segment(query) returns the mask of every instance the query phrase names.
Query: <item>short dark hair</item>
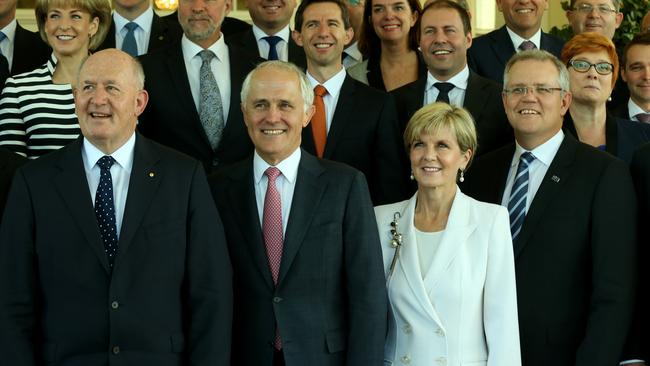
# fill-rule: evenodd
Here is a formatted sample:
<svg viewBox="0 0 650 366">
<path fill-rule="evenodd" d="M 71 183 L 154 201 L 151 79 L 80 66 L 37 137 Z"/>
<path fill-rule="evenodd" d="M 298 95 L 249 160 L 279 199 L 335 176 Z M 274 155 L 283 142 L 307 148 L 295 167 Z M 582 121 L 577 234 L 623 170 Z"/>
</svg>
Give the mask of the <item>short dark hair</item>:
<svg viewBox="0 0 650 366">
<path fill-rule="evenodd" d="M 650 33 L 640 33 L 635 36 L 625 47 L 622 56 L 622 61 L 621 66 L 624 70 L 626 68 L 627 56 L 629 50 L 632 46 L 639 45 L 643 45 L 650 46 Z"/>
<path fill-rule="evenodd" d="M 363 16 L 363 22 L 358 41 L 358 49 L 366 58 L 377 57 L 381 54 L 381 41 L 375 32 L 371 21 L 373 5 L 373 0 L 366 0 L 365 2 Z M 418 12 L 418 19 L 409 32 L 409 48 L 413 50 L 418 50 L 419 45 L 418 38 L 418 33 L 420 17 L 422 10 L 419 0 L 406 0 L 412 12 Z"/>
<path fill-rule="evenodd" d="M 348 29 L 352 27 L 350 21 L 349 12 L 346 4 L 341 0 L 303 0 L 298 7 L 294 18 L 294 22 L 295 30 L 299 32 L 302 30 L 303 20 L 304 22 L 303 16 L 305 9 L 310 5 L 320 3 L 332 3 L 337 5 L 341 11 L 344 28 Z"/>
<path fill-rule="evenodd" d="M 434 0 L 426 5 L 423 9 L 421 13 L 422 18 L 426 12 L 431 9 L 451 9 L 456 11 L 459 15 L 461 19 L 463 26 L 463 30 L 465 35 L 469 34 L 472 30 L 470 17 L 468 11 L 462 5 L 455 1 L 449 0 Z M 418 40 L 420 33 L 420 29 L 418 29 Z"/>
</svg>

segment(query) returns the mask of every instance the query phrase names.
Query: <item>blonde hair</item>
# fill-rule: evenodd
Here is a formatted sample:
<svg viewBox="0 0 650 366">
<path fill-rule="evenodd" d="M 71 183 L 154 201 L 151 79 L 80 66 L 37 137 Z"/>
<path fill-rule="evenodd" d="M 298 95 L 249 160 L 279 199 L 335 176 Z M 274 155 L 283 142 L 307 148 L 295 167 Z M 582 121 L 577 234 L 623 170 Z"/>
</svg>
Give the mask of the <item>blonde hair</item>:
<svg viewBox="0 0 650 366">
<path fill-rule="evenodd" d="M 409 152 L 413 143 L 421 138 L 421 136 L 429 134 L 434 135 L 445 129 L 449 129 L 456 138 L 460 149 L 464 153 L 469 150 L 472 152 L 467 167 L 469 167 L 473 159 L 477 146 L 477 135 L 474 121 L 470 113 L 463 108 L 447 104 L 447 103 L 438 102 L 425 105 L 414 114 L 408 123 L 404 133 L 404 142 L 407 152 Z"/>
<path fill-rule="evenodd" d="M 89 39 L 89 50 L 95 50 L 104 40 L 112 23 L 110 2 L 107 0 L 36 0 L 35 7 L 35 15 L 38 28 L 41 37 L 43 41 L 49 44 L 45 30 L 45 24 L 48 12 L 51 8 L 57 6 L 78 8 L 90 14 L 91 21 L 96 17 L 99 19 L 97 32 Z"/>
</svg>

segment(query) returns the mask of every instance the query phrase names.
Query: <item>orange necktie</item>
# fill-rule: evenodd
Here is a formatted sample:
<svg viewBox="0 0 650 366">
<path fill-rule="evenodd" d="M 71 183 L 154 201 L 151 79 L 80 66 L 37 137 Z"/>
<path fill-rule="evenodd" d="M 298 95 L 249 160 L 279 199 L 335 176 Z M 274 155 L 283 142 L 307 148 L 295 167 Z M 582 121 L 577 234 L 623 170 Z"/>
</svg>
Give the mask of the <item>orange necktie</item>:
<svg viewBox="0 0 650 366">
<path fill-rule="evenodd" d="M 323 100 L 323 96 L 327 94 L 326 88 L 321 85 L 317 85 L 314 89 L 314 100 L 315 112 L 311 121 L 311 125 L 316 152 L 318 157 L 322 159 L 327 137 L 326 120 L 325 106 Z"/>
</svg>

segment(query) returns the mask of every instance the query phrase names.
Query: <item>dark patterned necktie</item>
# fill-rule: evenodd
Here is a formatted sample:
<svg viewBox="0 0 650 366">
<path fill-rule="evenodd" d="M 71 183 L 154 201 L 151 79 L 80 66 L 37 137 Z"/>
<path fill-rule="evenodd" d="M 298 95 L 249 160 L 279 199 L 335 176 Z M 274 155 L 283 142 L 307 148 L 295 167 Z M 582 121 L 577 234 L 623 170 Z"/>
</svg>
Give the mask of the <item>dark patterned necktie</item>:
<svg viewBox="0 0 650 366">
<path fill-rule="evenodd" d="M 264 201 L 263 214 L 263 234 L 270 270 L 274 284 L 277 286 L 283 250 L 283 234 L 282 213 L 281 196 L 276 185 L 276 181 L 281 172 L 277 167 L 270 167 L 264 172 L 268 179 L 267 188 Z M 276 323 L 276 331 L 273 343 L 274 347 L 279 350 L 282 348 L 282 344 L 279 329 Z"/>
<path fill-rule="evenodd" d="M 210 65 L 212 59 L 216 57 L 212 51 L 208 50 L 202 50 L 199 54 L 202 60 L 202 64 L 200 68 L 200 84 L 199 89 L 200 93 L 199 104 L 199 117 L 211 146 L 214 151 L 218 146 L 224 129 L 223 108 L 220 91 Z"/>
<path fill-rule="evenodd" d="M 436 102 L 444 102 L 448 104 L 450 104 L 449 96 L 449 92 L 455 87 L 452 83 L 444 82 L 436 82 L 433 86 L 439 90 L 439 93 L 436 99 Z"/>
<path fill-rule="evenodd" d="M 524 51 L 537 49 L 536 45 L 531 41 L 527 40 L 526 40 L 519 45 L 519 50 Z"/>
<path fill-rule="evenodd" d="M 100 168 L 100 179 L 95 198 L 95 213 L 103 243 L 110 267 L 113 267 L 118 248 L 118 238 L 116 226 L 116 220 L 113 193 L 113 186 L 110 168 L 116 161 L 110 156 L 104 156 L 97 161 L 97 164 Z"/>
</svg>

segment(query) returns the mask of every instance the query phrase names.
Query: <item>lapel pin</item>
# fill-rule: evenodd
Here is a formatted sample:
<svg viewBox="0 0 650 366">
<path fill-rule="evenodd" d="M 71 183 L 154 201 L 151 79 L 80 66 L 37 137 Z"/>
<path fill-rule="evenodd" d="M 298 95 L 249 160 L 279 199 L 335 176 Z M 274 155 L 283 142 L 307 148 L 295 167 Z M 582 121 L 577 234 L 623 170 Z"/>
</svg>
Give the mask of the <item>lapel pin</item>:
<svg viewBox="0 0 650 366">
<path fill-rule="evenodd" d="M 158 40 L 162 41 L 164 38 L 164 36 L 160 36 L 159 35 Z"/>
<path fill-rule="evenodd" d="M 551 178 L 552 181 L 556 183 L 559 183 L 560 182 L 560 178 L 556 175 L 553 175 Z"/>
<path fill-rule="evenodd" d="M 153 178 L 155 175 L 155 173 L 153 172 L 149 172 L 148 174 L 150 178 Z"/>
</svg>

